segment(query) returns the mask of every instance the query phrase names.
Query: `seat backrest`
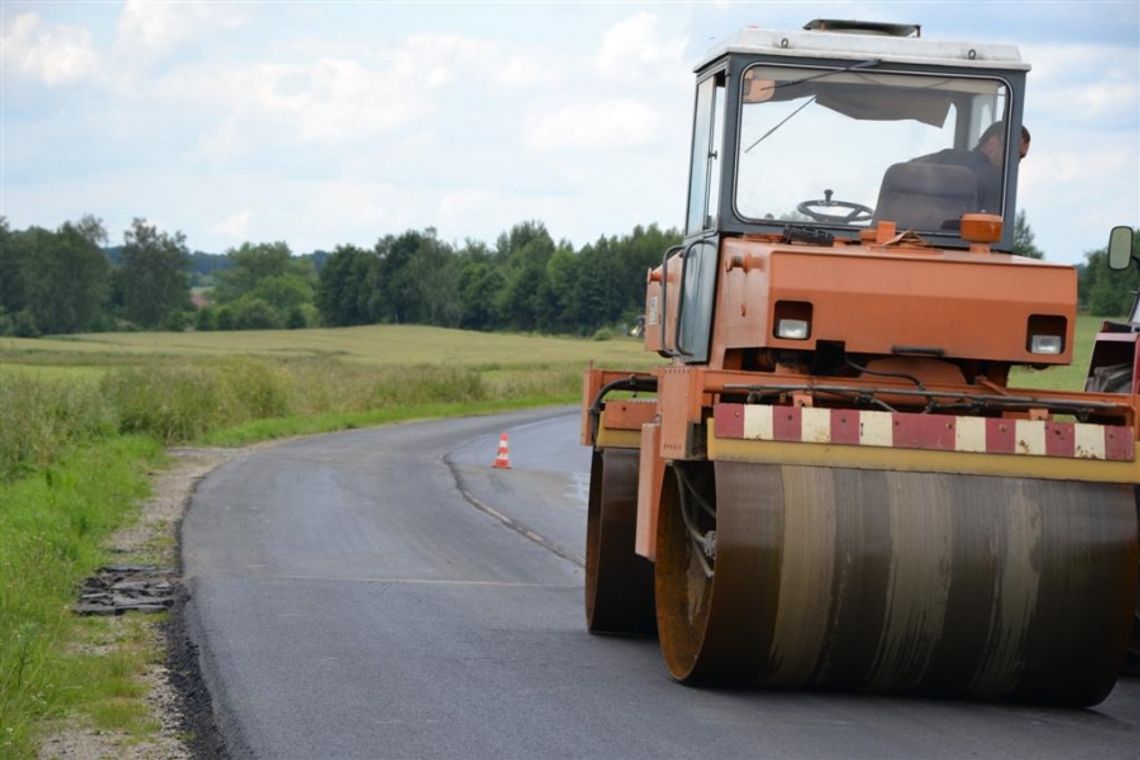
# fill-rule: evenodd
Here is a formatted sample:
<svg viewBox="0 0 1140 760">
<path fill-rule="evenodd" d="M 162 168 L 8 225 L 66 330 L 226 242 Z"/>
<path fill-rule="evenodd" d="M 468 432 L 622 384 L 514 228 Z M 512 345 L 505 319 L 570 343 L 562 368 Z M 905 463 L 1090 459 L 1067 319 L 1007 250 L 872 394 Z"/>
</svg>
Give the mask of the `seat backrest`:
<svg viewBox="0 0 1140 760">
<path fill-rule="evenodd" d="M 966 167 L 934 163 L 908 162 L 892 165 L 884 175 L 872 223 L 882 220 L 894 221 L 899 229 L 913 229 L 934 230 L 953 228 L 963 214 L 977 209 L 978 181 L 973 171 Z"/>
</svg>

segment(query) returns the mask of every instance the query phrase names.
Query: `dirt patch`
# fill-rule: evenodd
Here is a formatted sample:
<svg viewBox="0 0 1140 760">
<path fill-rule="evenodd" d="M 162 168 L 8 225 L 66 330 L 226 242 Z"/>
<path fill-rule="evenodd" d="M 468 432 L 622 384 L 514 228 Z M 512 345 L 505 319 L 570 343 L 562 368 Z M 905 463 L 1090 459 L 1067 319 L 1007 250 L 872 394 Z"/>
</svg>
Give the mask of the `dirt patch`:
<svg viewBox="0 0 1140 760">
<path fill-rule="evenodd" d="M 198 671 L 196 648 L 185 633 L 182 615 L 187 596 L 179 581 L 181 566 L 178 536 L 183 513 L 198 482 L 216 467 L 245 454 L 248 450 L 209 448 L 175 448 L 167 451 L 172 465 L 153 474 L 153 496 L 143 504 L 138 521 L 112 535 L 107 547 L 128 562 L 149 562 L 160 566 L 180 568 L 173 580 L 175 603 L 166 622 L 144 622 L 152 635 L 156 650 L 165 653 L 140 676 L 148 691 L 145 701 L 156 730 L 143 736 L 95 729 L 72 721 L 57 726 L 42 740 L 39 755 L 43 760 L 103 760 L 107 758 L 130 760 L 186 760 L 226 757 L 225 746 L 213 722 L 211 703 Z M 105 654 L 114 649 L 114 644 L 100 645 L 92 654 Z"/>
</svg>

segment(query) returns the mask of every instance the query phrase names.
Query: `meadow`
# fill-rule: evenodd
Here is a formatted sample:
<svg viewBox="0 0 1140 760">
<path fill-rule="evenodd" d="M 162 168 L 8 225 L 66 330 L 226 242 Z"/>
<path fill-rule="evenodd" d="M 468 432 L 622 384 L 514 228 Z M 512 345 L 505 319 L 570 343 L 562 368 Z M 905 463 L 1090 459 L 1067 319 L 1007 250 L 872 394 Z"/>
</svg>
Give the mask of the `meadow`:
<svg viewBox="0 0 1140 760">
<path fill-rule="evenodd" d="M 100 729 L 145 733 L 149 728 L 136 675 L 156 653 L 154 645 L 117 647 L 113 656 L 95 656 L 102 640 L 118 635 L 104 621 L 80 620 L 69 613 L 78 581 L 108 559 L 105 537 L 132 519 L 148 490 L 148 475 L 163 465 L 163 447 L 180 443 L 227 445 L 418 418 L 483 413 L 512 408 L 579 401 L 581 373 L 590 360 L 603 367 L 643 369 L 662 362 L 635 340 L 621 337 L 605 341 L 459 331 L 417 326 L 366 326 L 353 328 L 221 333 L 112 333 L 41 339 L 0 339 L 0 757 L 35 757 L 38 727 L 46 720 L 78 715 Z M 1018 370 L 1012 385 L 1080 389 L 1098 319 L 1082 318 L 1079 322 L 1075 365 L 1041 372 Z M 146 638 L 139 628 L 128 628 L 128 638 Z"/>
</svg>

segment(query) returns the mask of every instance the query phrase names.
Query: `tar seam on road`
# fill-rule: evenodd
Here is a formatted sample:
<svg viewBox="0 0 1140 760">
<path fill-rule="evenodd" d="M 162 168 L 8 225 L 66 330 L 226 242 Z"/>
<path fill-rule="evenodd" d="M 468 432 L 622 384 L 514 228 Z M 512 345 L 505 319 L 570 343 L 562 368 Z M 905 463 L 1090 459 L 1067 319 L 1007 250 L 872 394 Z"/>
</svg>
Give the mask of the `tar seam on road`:
<svg viewBox="0 0 1140 760">
<path fill-rule="evenodd" d="M 533 530 L 498 511 L 481 500 L 468 490 L 458 469 L 449 453 L 443 455 L 443 461 L 452 473 L 457 489 L 467 502 L 480 511 L 497 520 L 505 526 L 527 539 L 583 569 L 586 565 L 583 559 L 561 549 Z"/>
</svg>

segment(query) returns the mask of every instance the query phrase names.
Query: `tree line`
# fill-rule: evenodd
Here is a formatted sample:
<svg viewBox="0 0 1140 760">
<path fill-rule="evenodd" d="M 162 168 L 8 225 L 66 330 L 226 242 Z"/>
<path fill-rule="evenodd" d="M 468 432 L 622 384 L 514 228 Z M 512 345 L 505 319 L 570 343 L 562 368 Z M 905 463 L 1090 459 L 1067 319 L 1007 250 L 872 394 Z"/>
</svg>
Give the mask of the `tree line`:
<svg viewBox="0 0 1140 760">
<path fill-rule="evenodd" d="M 108 235 L 100 220 L 87 216 L 52 230 L 36 227 L 16 231 L 0 216 L 0 334 L 27 337 L 50 334 L 123 330 L 215 330 L 291 328 L 387 323 L 583 334 L 633 322 L 641 312 L 646 269 L 658 263 L 664 250 L 679 241 L 678 231 L 638 226 L 628 235 L 604 237 L 577 250 L 567 241 L 555 242 L 541 221 L 522 222 L 501 235 L 493 246 L 468 239 L 461 247 L 440 239 L 433 228 L 383 236 L 370 248 L 342 244 L 333 251 L 295 256 L 285 243 L 244 243 L 220 256 L 188 251 L 183 233 L 166 233 L 140 219 L 134 220 L 121 245 L 108 246 Z M 192 283 L 200 298 L 192 298 Z"/>
<path fill-rule="evenodd" d="M 0 334 L 21 336 L 138 329 L 197 330 L 271 329 L 372 324 L 424 324 L 480 330 L 510 330 L 587 335 L 631 325 L 642 312 L 646 270 L 660 262 L 663 251 L 681 240 L 677 230 L 638 226 L 626 235 L 603 237 L 576 250 L 567 240 L 556 242 L 540 221 L 518 223 L 490 245 L 469 239 L 459 246 L 440 239 L 433 228 L 383 236 L 370 248 L 343 244 L 332 251 L 296 256 L 285 243 L 245 243 L 222 254 L 190 253 L 182 232 L 166 233 L 138 218 L 124 234 L 122 245 L 108 246 L 108 235 L 100 220 L 87 216 L 52 230 L 35 227 L 13 231 L 0 216 Z M 1119 315 L 1128 312 L 1140 280 L 1140 270 L 1109 272 L 1105 248 L 1089 253 L 1078 270 L 1080 306 L 1097 315 Z M 1023 214 L 1017 215 L 1014 247 L 1025 256 L 1042 257 Z M 1133 247 L 1140 256 L 1140 236 Z"/>
<path fill-rule="evenodd" d="M 457 248 L 439 239 L 433 228 L 383 237 L 370 249 L 342 245 L 332 252 L 321 271 L 315 301 L 324 324 L 335 326 L 381 323 L 416 323 L 481 330 L 536 330 L 542 332 L 588 334 L 619 323 L 631 324 L 642 311 L 646 269 L 660 262 L 663 251 L 680 240 L 678 231 L 638 226 L 628 235 L 604 237 L 575 251 L 569 241 L 555 242 L 541 222 L 527 221 L 500 235 L 493 247 L 473 240 Z"/>
</svg>

